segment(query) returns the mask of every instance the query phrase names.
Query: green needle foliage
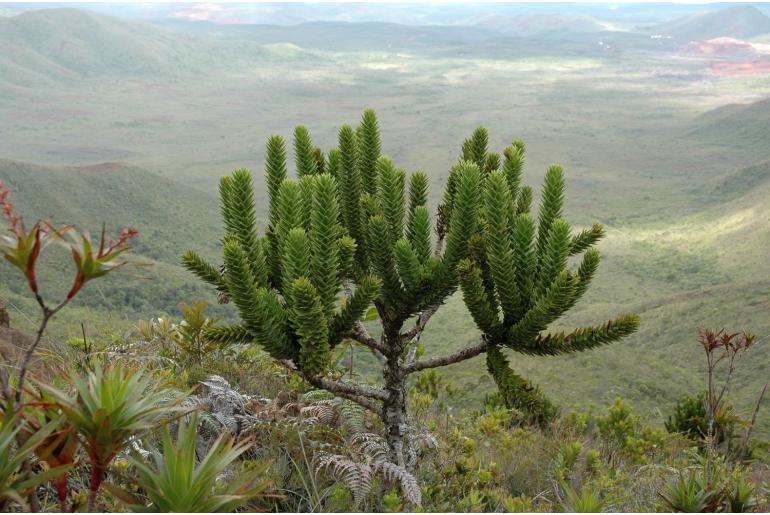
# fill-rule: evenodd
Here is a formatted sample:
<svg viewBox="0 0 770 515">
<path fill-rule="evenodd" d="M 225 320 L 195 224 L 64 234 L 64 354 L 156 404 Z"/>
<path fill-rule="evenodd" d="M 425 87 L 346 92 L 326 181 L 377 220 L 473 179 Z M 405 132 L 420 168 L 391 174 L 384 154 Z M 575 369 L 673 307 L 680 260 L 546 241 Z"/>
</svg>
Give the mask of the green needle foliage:
<svg viewBox="0 0 770 515">
<path fill-rule="evenodd" d="M 266 236 L 257 236 L 252 178 L 245 169 L 221 180 L 220 193 L 226 233 L 223 239 L 223 273 L 190 250 L 182 259 L 187 268 L 231 299 L 240 312 L 241 326 L 212 330 L 208 336 L 223 342 L 250 341 L 258 344 L 277 360 L 289 360 L 312 385 L 345 397 L 381 415 L 394 462 L 403 463 L 403 441 L 409 421 L 406 412 L 406 382 L 409 374 L 466 360 L 491 349 L 487 363 L 508 405 L 548 420 L 556 410 L 532 385 L 512 372 L 500 349 L 503 345 L 524 353 L 549 355 L 577 351 L 614 341 L 635 330 L 639 320 L 631 315 L 594 328 L 583 328 L 569 334 L 541 334 L 583 295 L 598 265 L 598 253 L 591 247 L 604 233 L 599 225 L 573 236 L 569 224 L 563 219 L 564 177 L 559 166 L 549 170 L 537 221 L 531 216 L 532 189 L 521 184 L 525 145 L 517 140 L 501 156 L 487 151 L 488 131 L 479 128 L 463 145 L 462 159 L 451 169 L 437 218 L 435 240 L 427 207 L 428 181 L 424 172 L 407 173 L 381 154 L 378 121 L 373 111 L 366 111 L 358 128 L 343 124 L 338 133 L 338 146 L 321 160 L 304 126 L 294 131 L 298 180 L 286 179 L 285 153 L 279 136 L 268 139 L 266 171 L 270 212 Z M 475 345 L 446 356 L 418 360 L 417 347 L 429 318 L 461 284 L 467 306 L 485 337 Z M 331 351 L 346 337 L 369 349 L 381 363 L 382 389 L 333 380 L 329 372 Z M 373 302 L 382 328 L 379 339 L 372 337 L 360 322 Z M 583 252 L 583 261 L 574 273 L 567 272 L 569 257 Z"/>
<path fill-rule="evenodd" d="M 246 170 L 238 170 L 221 180 L 220 192 L 227 233 L 223 240 L 224 275 L 212 276 L 213 266 L 191 251 L 183 257 L 184 265 L 205 281 L 223 290 L 239 310 L 244 325 L 231 329 L 219 328 L 208 335 L 228 343 L 241 339 L 258 343 L 275 358 L 294 360 L 302 372 L 312 376 L 324 375 L 330 364 L 330 352 L 366 310 L 379 290 L 379 282 L 375 277 L 362 276 L 353 292 L 353 301 L 342 305 L 340 295 L 344 281 L 349 279 L 350 260 L 356 251 L 356 244 L 343 228 L 339 203 L 338 181 L 329 174 L 302 173 L 299 181 L 285 178 L 285 153 L 280 151 L 279 136 L 268 139 L 267 175 L 271 226 L 264 237 L 257 237 L 252 177 Z M 304 130 L 295 130 L 298 173 L 301 169 L 301 152 Z M 344 168 L 346 159 L 342 150 L 340 164 Z"/>
<path fill-rule="evenodd" d="M 365 112 L 358 128 L 343 124 L 338 133 L 338 146 L 321 160 L 305 127 L 296 128 L 294 138 L 297 180 L 286 178 L 286 155 L 282 139 L 274 135 L 267 141 L 266 178 L 270 212 L 266 235 L 257 237 L 253 186 L 250 174 L 242 169 L 221 180 L 220 193 L 226 234 L 223 239 L 223 272 L 190 250 L 182 259 L 187 268 L 231 299 L 240 312 L 241 326 L 209 330 L 208 338 L 226 343 L 244 341 L 257 343 L 277 360 L 291 360 L 300 373 L 315 385 L 342 394 L 379 413 L 399 439 L 406 419 L 405 387 L 407 375 L 427 367 L 404 361 L 408 347 L 415 346 L 428 318 L 411 330 L 402 332 L 403 325 L 414 315 L 433 311 L 458 287 L 457 264 L 468 255 L 468 241 L 476 231 L 480 202 L 479 191 L 484 170 L 475 162 L 463 162 L 454 170 L 451 182 L 451 225 L 448 221 L 435 245 L 428 207 L 428 177 L 420 171 L 409 176 L 380 153 L 381 147 L 377 116 L 370 110 Z M 362 388 L 328 381 L 331 351 L 347 337 L 370 349 L 381 361 L 386 389 Z M 378 342 L 359 323 L 373 302 L 383 325 L 383 335 Z M 480 347 L 464 360 L 484 350 Z"/>
<path fill-rule="evenodd" d="M 220 481 L 221 475 L 245 452 L 252 447 L 253 441 L 237 442 L 227 433 L 223 433 L 199 462 L 196 458 L 197 415 L 192 415 L 190 422 L 180 422 L 175 442 L 166 426 L 161 433 L 162 448 L 151 453 L 149 459 L 133 454 L 129 459 L 137 474 L 137 482 L 141 490 L 149 498 L 149 505 L 131 497 L 127 493 L 115 490 L 117 496 L 126 501 L 133 512 L 189 512 L 200 513 L 233 512 L 256 497 L 264 495 L 269 485 L 266 481 L 260 479 L 265 467 L 238 473 L 234 480 Z"/>
<path fill-rule="evenodd" d="M 551 166 L 546 173 L 537 220 L 530 214 L 531 188 L 521 185 L 524 145 L 518 140 L 505 149 L 502 167 L 498 157 L 487 152 L 487 132 L 479 128 L 463 146 L 463 163 L 472 160 L 478 167 L 485 165 L 483 183 L 480 188 L 483 200 L 476 233 L 472 241 L 473 253 L 459 265 L 460 282 L 465 303 L 489 345 L 487 365 L 507 406 L 521 410 L 536 420 L 547 421 L 555 415 L 555 408 L 535 387 L 514 373 L 500 348 L 505 347 L 524 354 L 547 356 L 580 351 L 617 341 L 635 331 L 640 323 L 636 315 L 625 315 L 599 326 L 579 328 L 570 333 L 544 334 L 549 325 L 567 312 L 585 293 L 598 267 L 600 255 L 593 245 L 605 234 L 598 224 L 575 235 L 563 215 L 565 188 L 564 172 L 560 166 Z M 581 254 L 582 259 L 576 271 L 569 271 L 569 258 Z M 444 201 L 456 202 L 457 193 Z"/>
<path fill-rule="evenodd" d="M 314 146 L 313 146 L 309 130 L 304 126 L 301 125 L 295 128 L 294 135 L 295 164 L 298 177 L 301 177 L 318 174 L 318 162 Z"/>
</svg>

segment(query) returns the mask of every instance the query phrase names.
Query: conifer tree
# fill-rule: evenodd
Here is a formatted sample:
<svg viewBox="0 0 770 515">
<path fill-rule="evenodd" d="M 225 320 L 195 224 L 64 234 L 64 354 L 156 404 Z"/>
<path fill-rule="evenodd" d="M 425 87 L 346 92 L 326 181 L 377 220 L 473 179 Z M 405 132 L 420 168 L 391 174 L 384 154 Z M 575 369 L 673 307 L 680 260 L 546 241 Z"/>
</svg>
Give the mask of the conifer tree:
<svg viewBox="0 0 770 515">
<path fill-rule="evenodd" d="M 265 236 L 257 236 L 252 178 L 245 169 L 221 179 L 220 194 L 226 233 L 223 242 L 223 265 L 220 269 L 188 250 L 183 259 L 185 266 L 232 301 L 240 313 L 241 325 L 212 329 L 206 336 L 224 342 L 254 342 L 315 386 L 358 403 L 381 417 L 394 461 L 403 465 L 403 445 L 407 430 L 406 385 L 409 374 L 462 361 L 504 344 L 496 311 L 488 301 L 496 293 L 494 279 L 511 280 L 501 275 L 507 261 L 485 262 L 487 218 L 483 185 L 503 173 L 508 189 L 503 191 L 503 221 L 493 221 L 499 233 L 518 220 L 523 242 L 529 229 L 534 239 L 534 224 L 526 224 L 532 189 L 518 187 L 520 179 L 508 160 L 498 172 L 500 158 L 486 152 L 486 131 L 480 131 L 467 146 L 467 156 L 451 170 L 437 222 L 435 243 L 427 205 L 429 181 L 422 171 L 408 175 L 381 154 L 379 127 L 374 111 L 366 111 L 358 128 L 347 125 L 340 127 L 337 146 L 320 159 L 305 127 L 295 130 L 296 180 L 287 178 L 285 145 L 279 135 L 269 138 L 266 165 L 270 214 Z M 418 344 L 430 318 L 462 280 L 469 309 L 477 322 L 484 320 L 485 337 L 469 347 L 441 357 L 417 358 Z M 553 289 L 553 280 L 566 281 L 574 294 L 583 282 L 560 277 L 559 241 L 546 230 L 549 258 L 540 263 L 533 242 L 522 256 L 510 254 L 524 263 L 512 280 L 545 291 L 545 299 L 557 298 L 561 309 L 578 298 Z M 372 352 L 381 365 L 382 379 L 378 387 L 336 379 L 330 365 L 330 352 L 347 338 Z M 504 300 L 508 309 L 517 309 L 530 322 L 517 328 L 532 348 L 573 349 L 567 338 L 537 344 L 540 329 L 555 309 L 531 295 L 521 302 L 512 294 Z M 361 318 L 373 303 L 382 326 L 376 338 L 364 326 Z M 592 233 L 570 241 L 570 249 L 585 250 L 595 239 Z M 565 227 L 556 212 L 549 221 L 563 237 Z M 466 287 L 470 277 L 478 279 L 482 291 Z M 590 261 L 577 274 L 593 274 Z M 601 338 L 600 334 L 586 333 L 581 340 Z"/>
<path fill-rule="evenodd" d="M 458 270 L 465 303 L 489 347 L 486 354 L 488 370 L 497 384 L 502 399 L 508 407 L 519 409 L 534 420 L 547 422 L 555 413 L 555 407 L 537 388 L 514 372 L 502 351 L 506 347 L 523 354 L 549 356 L 580 351 L 616 341 L 634 332 L 640 323 L 637 315 L 626 315 L 594 327 L 583 327 L 568 333 L 543 334 L 549 325 L 570 309 L 586 291 L 598 267 L 600 255 L 593 245 L 605 234 L 602 226 L 597 224 L 574 235 L 563 215 L 565 184 L 563 168 L 553 165 L 546 173 L 537 220 L 530 213 L 532 189 L 521 184 L 524 144 L 517 140 L 505 150 L 501 168 L 499 156 L 487 152 L 487 135 L 485 129 L 479 129 L 463 145 L 463 158 L 484 166 L 484 182 L 480 192 L 483 199 L 478 231 L 471 241 L 471 256 L 460 263 Z M 575 271 L 568 271 L 568 258 L 582 254 L 582 259 Z"/>
</svg>

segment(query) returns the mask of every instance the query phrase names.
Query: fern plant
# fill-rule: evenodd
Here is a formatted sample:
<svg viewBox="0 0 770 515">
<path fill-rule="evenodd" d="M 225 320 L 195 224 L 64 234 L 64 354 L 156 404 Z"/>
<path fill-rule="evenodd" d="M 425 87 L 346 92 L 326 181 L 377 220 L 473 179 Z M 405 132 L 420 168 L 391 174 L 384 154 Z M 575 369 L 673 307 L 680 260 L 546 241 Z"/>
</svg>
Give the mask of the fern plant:
<svg viewBox="0 0 770 515">
<path fill-rule="evenodd" d="M 371 493 L 374 479 L 379 477 L 389 484 L 397 484 L 400 489 L 405 500 L 418 506 L 421 504 L 421 492 L 418 484 L 414 476 L 402 466 L 390 462 L 390 450 L 386 442 L 381 436 L 370 433 L 356 433 L 348 441 L 348 455 L 334 454 L 323 451 L 316 453 L 314 457 L 314 463 L 317 472 L 325 471 L 344 484 L 351 492 L 355 506 L 359 506 L 367 496 Z"/>
<path fill-rule="evenodd" d="M 639 319 L 636 315 L 625 315 L 595 327 L 583 327 L 568 333 L 544 333 L 551 324 L 573 307 L 586 292 L 599 264 L 599 254 L 594 245 L 605 233 L 599 223 L 574 235 L 564 216 L 565 177 L 561 166 L 551 166 L 546 172 L 537 219 L 531 215 L 532 188 L 521 184 L 525 149 L 523 142 L 517 140 L 505 149 L 502 162 L 499 155 L 487 151 L 488 131 L 479 127 L 463 145 L 461 161 L 454 170 L 456 175 L 468 161 L 474 163 L 482 173 L 478 194 L 483 198 L 476 230 L 471 240 L 470 256 L 460 262 L 458 269 L 464 301 L 489 347 L 486 354 L 488 368 L 506 405 L 519 410 L 538 421 L 548 421 L 555 415 L 555 407 L 537 388 L 513 371 L 502 351 L 505 347 L 523 354 L 549 356 L 581 351 L 617 341 L 638 329 Z M 576 270 L 569 270 L 569 258 L 582 254 L 582 259 Z M 456 194 L 445 198 L 445 207 L 457 202 Z M 452 211 L 443 208 L 444 219 Z M 450 184 L 458 180 L 450 176 Z"/>
</svg>

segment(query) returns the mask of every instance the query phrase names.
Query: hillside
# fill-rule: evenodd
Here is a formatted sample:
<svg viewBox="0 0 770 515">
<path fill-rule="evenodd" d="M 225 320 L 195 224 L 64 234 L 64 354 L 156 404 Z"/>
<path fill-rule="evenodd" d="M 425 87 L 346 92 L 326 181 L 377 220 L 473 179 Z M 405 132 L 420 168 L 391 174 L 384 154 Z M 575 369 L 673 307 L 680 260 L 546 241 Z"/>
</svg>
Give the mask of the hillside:
<svg viewBox="0 0 770 515">
<path fill-rule="evenodd" d="M 758 160 L 770 157 L 770 99 L 765 99 L 748 104 L 731 104 L 714 109 L 697 117 L 694 122 L 693 127 L 688 133 L 688 137 L 693 137 L 714 145 L 736 147 L 756 155 Z"/>
<path fill-rule="evenodd" d="M 141 233 L 134 245 L 137 261 L 149 264 L 109 278 L 100 285 L 100 295 L 84 295 L 77 301 L 94 308 L 116 310 L 133 316 L 154 314 L 158 311 L 175 311 L 180 301 L 198 297 L 210 297 L 209 292 L 178 266 L 180 256 L 194 241 L 196 248 L 213 257 L 219 233 L 216 199 L 201 192 L 137 167 L 115 163 L 105 163 L 84 167 L 49 167 L 0 159 L 0 180 L 7 184 L 20 214 L 31 220 L 47 218 L 58 224 L 73 223 L 82 228 L 88 228 L 93 236 L 97 238 L 103 222 L 108 235 L 115 234 L 122 227 L 137 227 Z M 54 286 L 48 292 L 54 296 L 62 294 L 69 285 L 71 273 L 61 266 L 44 273 L 42 283 Z M 1 284 L 23 298 L 27 295 L 24 286 L 17 276 L 6 271 Z"/>
<path fill-rule="evenodd" d="M 551 360 L 515 357 L 513 364 L 569 408 L 611 402 L 618 394 L 635 401 L 646 416 L 659 422 L 676 398 L 700 384 L 702 370 L 693 339 L 696 326 L 708 325 L 768 332 L 767 309 L 766 257 L 755 241 L 768 242 L 763 204 L 765 165 L 768 159 L 768 103 L 726 106 L 695 116 L 735 98 L 756 98 L 770 89 L 767 77 L 713 79 L 699 59 L 666 50 L 683 46 L 635 32 L 557 32 L 525 37 L 479 27 L 406 26 L 389 23 L 312 22 L 292 27 L 177 23 L 168 28 L 70 9 L 58 16 L 42 9 L 2 21 L 2 34 L 35 58 L 27 62 L 5 53 L 0 59 L 41 78 L 0 93 L 0 154 L 5 160 L 0 172 L 30 214 L 85 224 L 97 231 L 103 218 L 110 233 L 129 223 L 140 228 L 137 254 L 155 265 L 115 275 L 84 296 L 72 319 L 114 320 L 119 328 L 141 317 L 175 311 L 178 303 L 214 295 L 177 266 L 180 253 L 191 246 L 213 258 L 221 234 L 215 196 L 217 179 L 236 167 L 247 166 L 262 176 L 265 137 L 276 132 L 288 137 L 297 123 L 309 126 L 315 145 L 331 149 L 340 123 L 355 123 L 363 107 L 373 106 L 381 117 L 383 150 L 408 171 L 424 169 L 431 181 L 429 205 L 433 213 L 460 142 L 478 125 L 487 126 L 495 151 L 521 136 L 527 143 L 526 181 L 538 190 L 543 172 L 556 161 L 568 171 L 567 212 L 570 220 L 583 224 L 603 222 L 609 235 L 601 245 L 604 259 L 593 288 L 563 325 L 596 323 L 630 310 L 642 314 L 640 334 L 605 350 Z M 438 354 L 443 346 L 460 346 L 478 336 L 458 296 L 439 312 L 425 338 L 426 352 Z M 446 373 L 462 388 L 458 403 L 493 391 L 481 359 Z M 760 377 L 758 368 L 741 393 L 747 400 Z M 264 185 L 256 179 L 259 212 L 264 213 Z M 15 72 L 0 73 L 0 83 L 24 76 Z M 73 41 L 63 54 L 55 42 Z M 4 285 L 19 293 L 19 283 Z"/>
<path fill-rule="evenodd" d="M 537 34 L 553 32 L 572 32 L 581 33 L 600 32 L 607 29 L 605 24 L 589 16 L 569 16 L 551 12 L 539 13 L 525 13 L 513 15 L 489 15 L 480 17 L 473 21 L 473 25 L 489 30 L 493 30 L 505 34 L 521 36 L 529 36 Z"/>
<path fill-rule="evenodd" d="M 183 42 L 170 31 L 164 30 L 139 22 L 126 23 L 116 18 L 74 9 L 47 9 L 25 12 L 13 17 L 0 19 L 0 46 L 6 50 L 0 60 L 0 75 L 23 84 L 31 80 L 50 77 L 63 78 L 87 77 L 118 71 L 130 75 L 144 75 L 152 73 L 170 73 L 168 67 L 175 62 L 182 63 L 193 51 L 192 45 Z"/>
<path fill-rule="evenodd" d="M 651 32 L 666 36 L 671 36 L 685 42 L 692 40 L 706 40 L 720 37 L 749 38 L 770 32 L 770 18 L 754 6 L 734 6 L 722 10 L 699 13 L 684 16 L 657 26 Z"/>
<path fill-rule="evenodd" d="M 275 51 L 249 41 L 221 39 L 213 35 L 192 34 L 140 21 L 130 21 L 81 9 L 59 8 L 26 11 L 13 17 L 0 17 L 0 47 L 4 50 L 0 58 L 0 86 L 5 82 L 17 86 L 30 87 L 100 77 L 117 77 L 125 79 L 177 79 L 192 80 L 195 76 L 212 74 L 222 70 L 233 70 L 277 60 L 286 60 L 287 55 L 279 49 Z"/>
</svg>

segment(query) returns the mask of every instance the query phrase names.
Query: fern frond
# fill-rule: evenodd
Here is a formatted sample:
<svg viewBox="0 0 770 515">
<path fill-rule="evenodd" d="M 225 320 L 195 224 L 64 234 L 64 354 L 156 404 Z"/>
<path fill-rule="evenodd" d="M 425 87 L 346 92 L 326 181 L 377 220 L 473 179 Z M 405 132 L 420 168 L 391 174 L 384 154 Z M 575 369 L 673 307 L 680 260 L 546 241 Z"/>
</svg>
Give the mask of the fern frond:
<svg viewBox="0 0 770 515">
<path fill-rule="evenodd" d="M 398 483 L 406 501 L 421 506 L 421 491 L 415 477 L 404 468 L 388 461 L 379 461 L 372 464 L 375 471 L 381 474 L 385 480 L 391 483 Z"/>
</svg>

